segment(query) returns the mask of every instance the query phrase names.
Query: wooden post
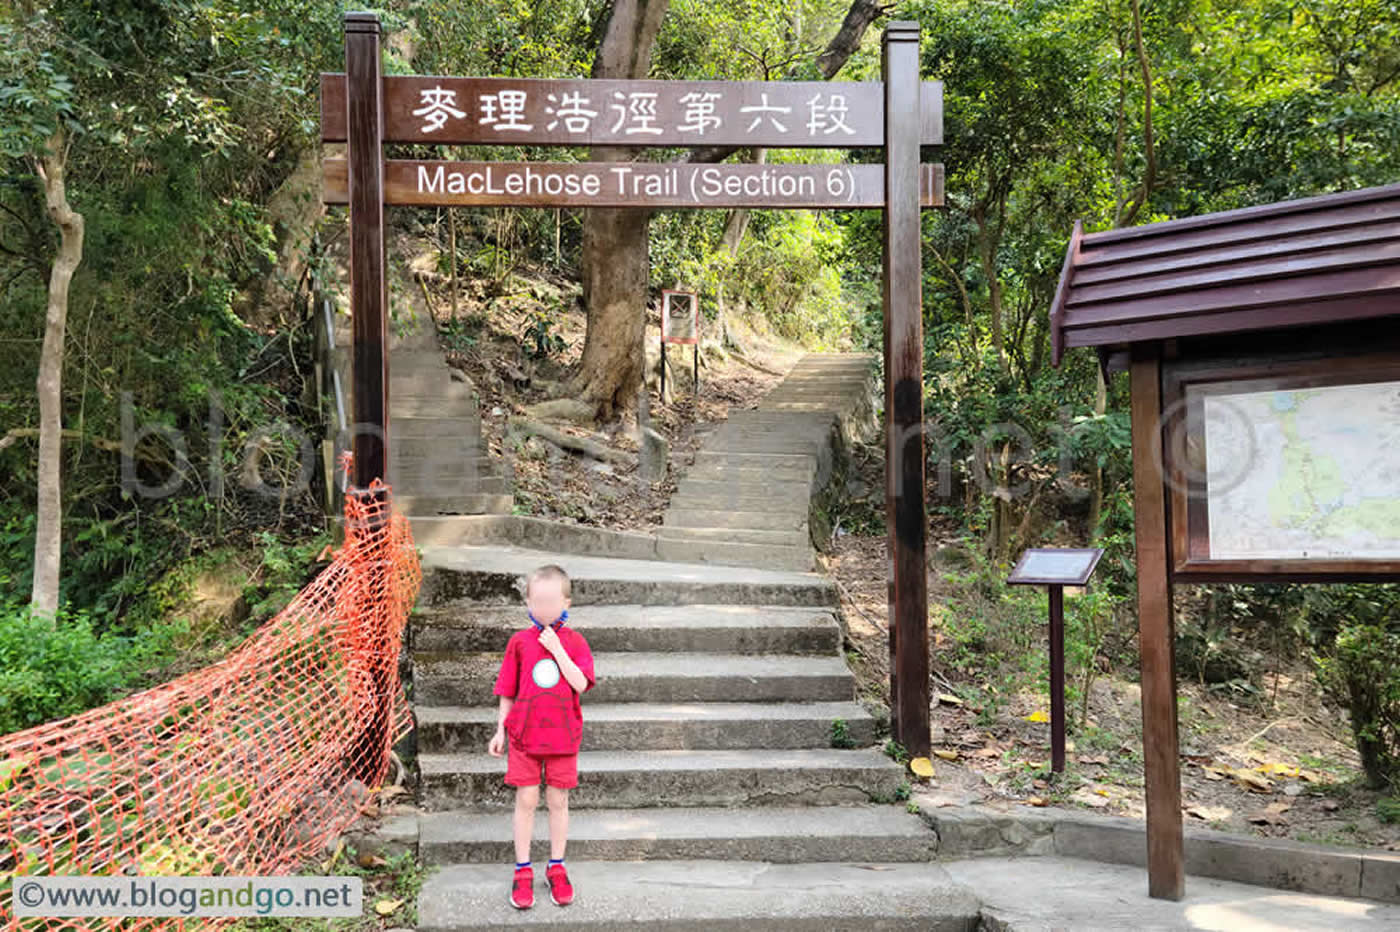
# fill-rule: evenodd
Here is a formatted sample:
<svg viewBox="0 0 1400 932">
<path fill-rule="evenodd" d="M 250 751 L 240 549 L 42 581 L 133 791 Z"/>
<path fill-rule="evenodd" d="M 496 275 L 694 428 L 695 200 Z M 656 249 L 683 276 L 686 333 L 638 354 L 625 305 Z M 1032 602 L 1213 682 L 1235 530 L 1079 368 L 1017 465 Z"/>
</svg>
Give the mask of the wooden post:
<svg viewBox="0 0 1400 932">
<path fill-rule="evenodd" d="M 893 736 L 912 756 L 927 756 L 930 751 L 930 703 L 922 394 L 921 240 L 919 170 L 921 115 L 919 71 L 919 25 L 913 21 L 890 22 L 884 31 L 882 66 L 885 103 L 884 312 L 884 348 L 887 457 L 887 520 L 890 560 L 891 721 Z"/>
<path fill-rule="evenodd" d="M 1150 897 L 1177 900 L 1184 895 L 1183 845 L 1174 652 L 1172 592 L 1168 562 L 1168 533 L 1162 447 L 1161 364 L 1156 346 L 1134 345 L 1131 366 L 1131 414 L 1142 706 L 1149 885 Z"/>
<path fill-rule="evenodd" d="M 353 450 L 351 494 L 359 497 L 368 510 L 367 526 L 359 530 L 373 554 L 368 561 L 372 598 L 363 608 L 368 615 L 365 623 L 371 630 L 368 653 L 357 660 L 365 664 L 365 678 L 371 691 L 371 713 L 351 752 L 351 765 L 357 777 L 368 786 L 378 786 L 387 765 L 391 722 L 390 682 L 397 657 L 388 654 L 389 547 L 385 531 L 388 517 L 387 493 L 382 486 L 370 487 L 374 480 L 386 481 L 388 427 L 387 293 L 385 270 L 380 22 L 373 13 L 345 13 L 344 21 L 346 52 L 351 301 L 352 324 Z"/>
<path fill-rule="evenodd" d="M 382 133 L 383 115 L 379 19 L 371 13 L 346 13 L 344 19 L 346 62 L 350 239 L 350 297 L 353 332 L 352 376 L 353 388 L 353 486 L 366 490 L 374 478 L 385 479 L 388 424 L 387 298 L 385 263 Z"/>
<path fill-rule="evenodd" d="M 1064 655 L 1063 586 L 1053 584 L 1048 587 L 1050 626 L 1049 632 L 1050 644 L 1051 728 L 1052 758 L 1052 772 L 1063 773 L 1065 765 L 1065 678 Z"/>
</svg>

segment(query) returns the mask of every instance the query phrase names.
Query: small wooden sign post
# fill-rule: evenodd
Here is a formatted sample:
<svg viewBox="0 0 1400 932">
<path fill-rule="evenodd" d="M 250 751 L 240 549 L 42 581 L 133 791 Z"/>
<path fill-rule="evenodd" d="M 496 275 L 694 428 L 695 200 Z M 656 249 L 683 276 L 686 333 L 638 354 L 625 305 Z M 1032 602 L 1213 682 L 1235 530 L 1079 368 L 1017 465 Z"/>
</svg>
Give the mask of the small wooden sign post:
<svg viewBox="0 0 1400 932">
<path fill-rule="evenodd" d="M 1065 764 L 1064 639 L 1063 586 L 1086 586 L 1103 552 L 1100 548 L 1026 549 L 1008 579 L 1008 585 L 1044 585 L 1048 586 L 1050 666 L 1052 770 L 1057 773 L 1063 772 Z"/>
<path fill-rule="evenodd" d="M 385 205 L 689 208 L 877 208 L 884 217 L 884 359 L 887 423 L 887 520 L 891 566 L 889 579 L 892 736 L 916 756 L 929 754 L 930 738 L 922 377 L 921 208 L 943 205 L 943 166 L 920 162 L 920 149 L 942 144 L 942 85 L 919 79 L 919 24 L 890 21 L 883 36 L 881 82 L 576 80 L 383 75 L 380 58 L 380 22 L 373 13 L 345 13 L 346 72 L 321 75 L 321 140 L 348 144 L 346 158 L 324 160 L 323 202 L 349 205 L 351 236 L 351 311 L 354 321 L 354 483 L 361 488 L 383 475 L 388 436 L 384 214 Z M 384 159 L 384 144 L 421 144 L 669 147 L 878 148 L 886 163 L 807 165 L 704 164 L 683 162 L 513 163 Z"/>
<path fill-rule="evenodd" d="M 666 365 L 666 343 L 689 344 L 694 347 L 694 388 L 698 398 L 699 301 L 697 292 L 678 289 L 663 290 L 662 322 L 660 341 L 661 363 L 660 390 L 664 398 Z"/>
</svg>

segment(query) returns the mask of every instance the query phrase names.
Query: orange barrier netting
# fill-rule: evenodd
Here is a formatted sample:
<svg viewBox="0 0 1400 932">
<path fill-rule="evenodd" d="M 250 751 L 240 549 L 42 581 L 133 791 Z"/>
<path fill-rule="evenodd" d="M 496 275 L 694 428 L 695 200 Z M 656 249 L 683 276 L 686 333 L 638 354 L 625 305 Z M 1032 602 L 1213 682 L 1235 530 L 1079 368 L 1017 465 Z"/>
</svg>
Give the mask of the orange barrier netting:
<svg viewBox="0 0 1400 932">
<path fill-rule="evenodd" d="M 79 929 L 119 926 L 124 929 L 185 928 L 185 918 L 15 918 L 11 903 L 13 878 L 23 874 L 183 876 L 289 874 L 323 853 L 326 843 L 356 819 L 372 801 L 389 765 L 389 749 L 413 727 L 398 674 L 403 629 L 422 577 L 408 521 L 388 505 L 388 488 L 376 480 L 365 500 L 346 495 L 346 540 L 329 565 L 282 611 L 221 662 L 100 708 L 0 738 L 0 921 L 5 927 Z M 225 925 L 237 919 L 192 919 L 195 926 Z"/>
</svg>

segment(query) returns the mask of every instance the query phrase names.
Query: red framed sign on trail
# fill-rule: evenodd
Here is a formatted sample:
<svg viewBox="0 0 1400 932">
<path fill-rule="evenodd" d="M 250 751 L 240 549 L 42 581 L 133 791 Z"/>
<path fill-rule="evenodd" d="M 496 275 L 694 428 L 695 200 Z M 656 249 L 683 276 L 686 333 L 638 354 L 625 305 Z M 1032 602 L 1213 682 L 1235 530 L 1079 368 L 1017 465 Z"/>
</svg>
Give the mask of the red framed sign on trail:
<svg viewBox="0 0 1400 932">
<path fill-rule="evenodd" d="M 325 160 L 323 201 L 349 206 L 354 405 L 352 489 L 363 491 L 384 474 L 389 425 L 384 209 L 387 205 L 435 205 L 678 208 L 735 207 L 882 209 L 884 219 L 884 354 L 887 469 L 886 511 L 891 563 L 889 580 L 892 736 L 916 757 L 929 754 L 930 744 L 922 367 L 921 208 L 943 205 L 943 166 L 920 163 L 920 146 L 942 144 L 942 86 L 919 78 L 919 26 L 912 22 L 890 22 L 882 37 L 882 82 L 761 82 L 517 79 L 420 75 L 387 77 L 382 73 L 380 23 L 373 13 L 345 15 L 346 71 L 322 76 L 322 141 L 346 144 L 346 158 Z M 634 162 L 561 164 L 385 160 L 385 143 L 645 147 L 880 148 L 882 164 L 778 165 Z"/>
</svg>

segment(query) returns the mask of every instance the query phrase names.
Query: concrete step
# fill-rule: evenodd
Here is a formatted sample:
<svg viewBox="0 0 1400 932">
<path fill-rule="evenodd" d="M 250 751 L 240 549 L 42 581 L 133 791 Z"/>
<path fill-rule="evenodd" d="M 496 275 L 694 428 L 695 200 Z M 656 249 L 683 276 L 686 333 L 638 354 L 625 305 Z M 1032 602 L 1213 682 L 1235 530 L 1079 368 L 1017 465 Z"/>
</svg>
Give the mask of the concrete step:
<svg viewBox="0 0 1400 932">
<path fill-rule="evenodd" d="M 855 699 L 854 680 L 842 657 L 772 654 L 736 654 L 685 652 L 593 652 L 596 684 L 582 698 L 586 718 L 590 702 L 720 702 L 845 701 Z M 413 660 L 414 701 L 419 704 L 468 706 L 497 704 L 498 698 L 491 692 L 502 660 L 499 652 L 414 651 Z"/>
<path fill-rule="evenodd" d="M 702 449 L 696 452 L 694 463 L 695 467 L 716 466 L 726 470 L 753 468 L 799 471 L 810 469 L 815 473 L 815 458 L 809 453 L 799 453 L 747 452 L 735 450 Z"/>
<path fill-rule="evenodd" d="M 510 513 L 514 502 L 513 495 L 506 493 L 483 492 L 450 495 L 430 494 L 417 494 L 412 483 L 406 483 L 402 488 L 394 487 L 396 508 L 406 515 L 473 514 Z"/>
<path fill-rule="evenodd" d="M 514 547 L 460 546 L 423 548 L 424 581 L 417 604 L 424 608 L 458 605 L 464 607 L 476 601 L 493 601 L 520 605 L 524 576 L 542 564 L 559 564 L 571 575 L 572 605 L 607 604 L 684 605 L 698 604 L 832 606 L 838 604 L 835 583 L 819 574 L 711 564 L 582 556 Z"/>
<path fill-rule="evenodd" d="M 479 416 L 479 405 L 476 399 L 468 397 L 458 397 L 442 395 L 410 395 L 402 396 L 391 393 L 390 400 L 391 432 L 397 419 L 402 417 L 459 418 Z"/>
<path fill-rule="evenodd" d="M 927 862 L 936 859 L 937 835 L 917 816 L 895 805 L 807 806 L 768 807 L 761 810 L 700 808 L 584 809 L 570 815 L 567 855 L 570 866 L 576 861 L 655 861 L 705 859 L 733 861 L 766 861 L 780 864 L 866 860 L 886 862 Z M 515 861 L 509 817 L 499 812 L 449 811 L 421 819 L 419 850 L 424 865 L 476 863 L 498 866 Z M 542 804 L 536 815 L 534 837 L 536 844 L 548 844 L 548 812 Z"/>
<path fill-rule="evenodd" d="M 721 605 L 668 606 L 642 605 L 582 605 L 571 608 L 568 623 L 586 638 L 593 653 L 664 652 L 746 654 L 808 654 L 834 656 L 840 651 L 841 632 L 833 613 L 824 607 Z M 425 609 L 415 613 L 413 649 L 426 652 L 503 652 L 510 637 L 529 624 L 523 605 Z"/>
<path fill-rule="evenodd" d="M 757 807 L 770 805 L 815 806 L 862 804 L 892 798 L 905 773 L 903 767 L 881 752 L 871 749 L 764 749 L 712 750 L 584 751 L 578 754 L 579 785 L 570 790 L 570 808 L 631 808 L 689 806 Z M 418 757 L 421 778 L 420 804 L 435 812 L 460 808 L 503 809 L 514 807 L 515 788 L 505 784 L 506 758 L 485 754 L 423 754 Z"/>
<path fill-rule="evenodd" d="M 486 457 L 479 428 L 480 420 L 468 421 L 463 420 L 460 434 L 452 429 L 458 425 L 452 422 L 437 423 L 430 429 L 419 429 L 416 424 L 412 435 L 400 434 L 398 420 L 390 423 L 390 443 L 391 455 L 407 459 L 442 459 L 453 461 Z"/>
<path fill-rule="evenodd" d="M 698 479 L 683 477 L 678 483 L 672 502 L 683 497 L 687 500 L 728 500 L 739 503 L 774 501 L 806 507 L 810 501 L 812 491 L 809 484 L 802 481 L 771 480 L 767 481 L 731 481 Z"/>
<path fill-rule="evenodd" d="M 389 428 L 391 447 L 398 441 L 407 439 L 436 441 L 451 438 L 475 438 L 481 435 L 481 418 L 478 412 L 474 411 L 461 416 L 448 416 L 431 413 L 420 416 L 413 416 L 392 412 Z"/>
<path fill-rule="evenodd" d="M 722 503 L 713 503 L 710 507 L 694 508 L 670 508 L 663 515 L 663 525 L 680 527 L 805 530 L 807 526 L 808 511 L 804 508 L 800 510 L 793 508 L 785 511 L 778 508 L 768 510 L 726 511 Z"/>
<path fill-rule="evenodd" d="M 810 486 L 816 474 L 816 463 L 812 457 L 804 457 L 809 462 L 802 465 L 787 465 L 775 467 L 735 465 L 716 461 L 699 462 L 687 467 L 679 467 L 683 478 L 699 481 L 742 482 L 783 481 Z"/>
<path fill-rule="evenodd" d="M 478 475 L 474 477 L 422 477 L 404 476 L 390 469 L 389 480 L 397 488 L 407 489 L 410 493 L 425 499 L 447 499 L 455 501 L 456 496 L 481 494 L 510 496 L 512 484 L 504 477 L 497 475 Z M 472 514 L 504 512 L 489 511 L 485 512 L 466 512 Z M 457 514 L 464 513 L 454 510 L 446 513 Z"/>
<path fill-rule="evenodd" d="M 842 720 L 852 748 L 875 745 L 875 721 L 858 701 L 837 702 L 752 703 L 736 702 L 692 703 L 587 703 L 581 751 L 628 750 L 782 748 L 832 748 L 832 722 Z M 498 706 L 428 706 L 420 704 L 415 707 L 420 753 L 484 752 L 496 728 L 499 715 Z"/>
<path fill-rule="evenodd" d="M 777 548 L 785 547 L 810 548 L 810 538 L 806 532 L 798 530 L 786 530 L 677 527 L 664 525 L 656 529 L 657 538 L 678 541 L 718 543 L 728 545 L 739 543 L 766 545 Z"/>
<path fill-rule="evenodd" d="M 508 488 L 497 464 L 485 459 L 423 461 L 411 459 L 389 462 L 387 472 L 388 480 L 404 488 L 411 488 L 421 494 L 449 494 L 460 491 L 506 493 Z"/>
<path fill-rule="evenodd" d="M 543 928 L 605 930 L 642 927 L 670 932 L 737 932 L 741 930 L 781 930 L 785 932 L 862 932 L 866 930 L 898 930 L 906 932 L 976 932 L 980 925 L 980 900 L 934 862 L 842 862 L 777 864 L 761 861 L 692 860 L 628 862 L 569 860 L 569 875 L 576 892 L 573 902 L 562 910 L 550 902 L 542 868 L 535 871 L 535 907 L 524 910 L 513 909 L 508 902 L 511 881 L 509 864 L 450 865 L 426 877 L 419 898 L 418 932 L 456 932 L 463 929 L 492 930 L 531 926 Z"/>
<path fill-rule="evenodd" d="M 697 562 L 718 566 L 749 567 L 810 573 L 814 568 L 814 556 L 810 546 L 778 546 L 763 543 L 729 542 L 714 540 L 699 542 L 666 538 L 657 540 L 656 549 L 658 556 L 670 559 Z"/>
</svg>

